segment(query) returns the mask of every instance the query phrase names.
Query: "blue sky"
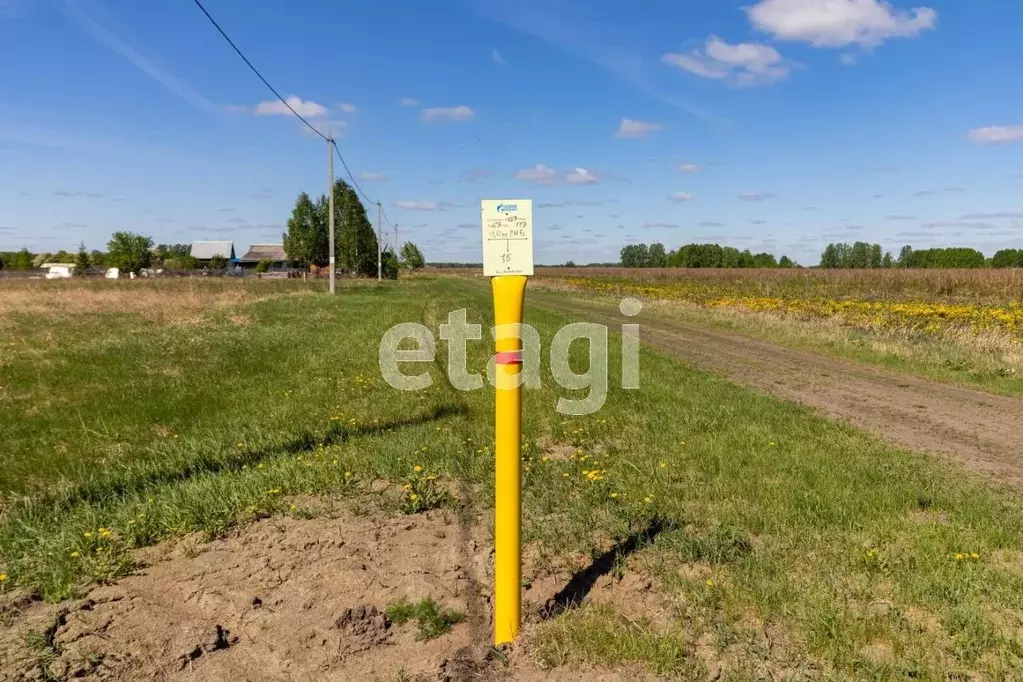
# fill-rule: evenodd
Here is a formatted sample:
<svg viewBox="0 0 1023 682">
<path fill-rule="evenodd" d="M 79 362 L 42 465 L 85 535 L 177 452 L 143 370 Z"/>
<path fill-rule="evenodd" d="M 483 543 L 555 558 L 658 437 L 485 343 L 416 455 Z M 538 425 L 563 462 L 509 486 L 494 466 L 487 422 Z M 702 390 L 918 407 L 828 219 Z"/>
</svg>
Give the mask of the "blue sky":
<svg viewBox="0 0 1023 682">
<path fill-rule="evenodd" d="M 896 251 L 901 246 L 972 245 L 989 254 L 1005 246 L 1023 247 L 1023 88 L 1019 84 L 1023 5 L 999 0 L 920 0 L 922 7 L 899 0 L 636 0 L 377 0 L 366 2 L 205 0 L 207 8 L 266 77 L 321 129 L 334 131 L 351 170 L 405 238 L 421 244 L 429 260 L 480 261 L 480 198 L 533 198 L 537 263 L 613 261 L 625 243 L 661 241 L 670 249 L 691 241 L 713 241 L 816 263 L 826 242 L 868 240 Z M 0 249 L 103 248 L 111 232 L 124 229 L 150 234 L 159 243 L 232 238 L 240 252 L 252 242 L 279 241 L 296 194 L 326 190 L 326 144 L 288 116 L 189 0 L 0 0 Z"/>
</svg>

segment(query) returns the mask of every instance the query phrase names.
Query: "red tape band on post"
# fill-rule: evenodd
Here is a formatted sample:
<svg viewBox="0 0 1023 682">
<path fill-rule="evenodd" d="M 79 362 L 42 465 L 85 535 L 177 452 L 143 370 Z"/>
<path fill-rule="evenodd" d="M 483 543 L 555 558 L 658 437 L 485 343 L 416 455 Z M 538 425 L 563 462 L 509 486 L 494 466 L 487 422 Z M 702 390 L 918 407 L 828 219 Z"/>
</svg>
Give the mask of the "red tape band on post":
<svg viewBox="0 0 1023 682">
<path fill-rule="evenodd" d="M 522 350 L 516 350 L 514 351 L 509 351 L 499 352 L 495 354 L 495 364 L 523 364 L 522 355 Z"/>
</svg>

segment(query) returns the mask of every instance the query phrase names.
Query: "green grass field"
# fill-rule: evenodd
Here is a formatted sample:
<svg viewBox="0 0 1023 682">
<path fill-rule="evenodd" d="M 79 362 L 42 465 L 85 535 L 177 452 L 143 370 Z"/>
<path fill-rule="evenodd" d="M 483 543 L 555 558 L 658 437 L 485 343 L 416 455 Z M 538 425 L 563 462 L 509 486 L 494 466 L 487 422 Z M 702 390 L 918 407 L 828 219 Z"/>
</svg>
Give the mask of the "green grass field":
<svg viewBox="0 0 1023 682">
<path fill-rule="evenodd" d="M 571 565 L 582 555 L 598 556 L 613 542 L 658 526 L 626 570 L 643 572 L 671 614 L 667 623 L 630 619 L 610 605 L 586 605 L 530 626 L 525 634 L 529 654 L 547 666 L 640 663 L 656 674 L 687 679 L 708 675 L 707 654 L 723 663 L 726 679 L 995 679 L 1023 676 L 1023 514 L 1017 493 L 996 490 L 929 457 L 895 450 L 868 434 L 726 382 L 644 349 L 640 391 L 618 390 L 619 346 L 611 329 L 611 393 L 602 411 L 585 417 L 565 417 L 554 410 L 558 396 L 575 394 L 557 387 L 543 362 L 544 388 L 524 392 L 524 537 L 536 571 Z M 316 513 L 291 507 L 295 495 L 326 495 L 350 500 L 372 495 L 382 482 L 411 486 L 428 504 L 456 504 L 442 491 L 462 488 L 479 492 L 461 499 L 462 514 L 486 513 L 492 500 L 492 391 L 458 392 L 445 381 L 446 346 L 439 341 L 431 388 L 418 392 L 397 392 L 380 379 L 376 353 L 382 332 L 398 322 L 419 321 L 435 330 L 451 311 L 466 307 L 470 321 L 490 324 L 490 291 L 475 281 L 418 278 L 386 284 L 343 284 L 333 299 L 318 288 L 290 282 L 247 283 L 198 281 L 26 283 L 0 289 L 0 491 L 0 572 L 4 591 L 29 590 L 48 600 L 64 600 L 94 583 L 132 571 L 134 549 L 199 530 L 211 537 L 265 514 Z M 527 304 L 527 318 L 546 343 L 567 319 Z M 484 370 L 491 344 L 470 342 L 469 369 Z M 388 513 L 418 512 L 407 491 Z M 585 364 L 585 346 L 577 344 L 572 363 Z"/>
</svg>

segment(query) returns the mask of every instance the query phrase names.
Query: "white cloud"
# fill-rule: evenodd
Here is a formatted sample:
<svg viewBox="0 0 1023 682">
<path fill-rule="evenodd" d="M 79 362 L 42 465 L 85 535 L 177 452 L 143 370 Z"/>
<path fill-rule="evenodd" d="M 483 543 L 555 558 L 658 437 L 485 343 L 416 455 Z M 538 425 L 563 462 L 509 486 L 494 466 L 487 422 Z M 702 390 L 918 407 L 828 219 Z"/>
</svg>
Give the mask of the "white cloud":
<svg viewBox="0 0 1023 682">
<path fill-rule="evenodd" d="M 648 133 L 662 130 L 664 128 L 660 124 L 623 118 L 616 133 L 616 137 L 623 138 L 638 138 L 647 135 Z"/>
<path fill-rule="evenodd" d="M 776 197 L 775 194 L 767 192 L 760 192 L 756 193 L 748 193 L 740 194 L 738 198 L 741 200 L 749 202 L 762 202 Z"/>
<path fill-rule="evenodd" d="M 494 62 L 501 65 L 505 64 L 505 60 L 495 47 L 492 51 L 491 56 Z"/>
<path fill-rule="evenodd" d="M 292 95 L 284 99 L 288 106 L 283 102 L 277 99 L 260 102 L 255 108 L 253 113 L 256 115 L 284 115 L 289 116 L 293 113 L 287 108 L 289 106 L 300 115 L 306 117 L 313 117 L 322 116 L 328 113 L 326 107 L 311 101 L 304 101 L 299 97 Z"/>
<path fill-rule="evenodd" d="M 799 41 L 806 42 L 816 47 L 842 47 L 854 44 L 869 47 L 878 46 L 890 38 L 913 37 L 924 31 L 933 29 L 937 21 L 937 11 L 927 7 L 919 7 L 909 11 L 898 11 L 886 0 L 762 0 L 746 10 L 748 17 L 755 28 L 771 34 L 775 40 Z"/>
<path fill-rule="evenodd" d="M 249 107 L 242 105 L 227 105 L 223 108 L 227 113 L 234 114 L 247 114 L 249 111 Z"/>
<path fill-rule="evenodd" d="M 537 184 L 555 184 L 558 179 L 558 175 L 557 171 L 543 164 L 538 164 L 532 168 L 520 170 L 516 172 L 515 179 L 525 182 L 529 182 Z"/>
<path fill-rule="evenodd" d="M 676 192 L 669 198 L 673 201 L 678 202 L 687 202 L 693 200 L 693 194 L 686 192 Z"/>
<path fill-rule="evenodd" d="M 437 211 L 442 210 L 440 205 L 435 202 L 429 202 L 402 200 L 392 202 L 392 207 L 415 211 Z"/>
<path fill-rule="evenodd" d="M 353 114 L 357 112 L 357 108 L 353 105 L 349 103 L 339 103 L 338 106 L 341 112 L 347 114 Z"/>
<path fill-rule="evenodd" d="M 404 97 L 399 101 L 399 105 L 403 107 L 416 107 L 420 105 L 420 100 L 410 97 Z"/>
<path fill-rule="evenodd" d="M 699 164 L 691 163 L 680 163 L 678 166 L 678 171 L 684 173 L 697 173 L 702 172 L 703 168 Z"/>
<path fill-rule="evenodd" d="M 359 174 L 359 179 L 365 181 L 382 181 L 387 179 L 385 175 L 382 173 L 374 171 L 367 171 Z"/>
<path fill-rule="evenodd" d="M 657 221 L 648 221 L 641 226 L 644 228 L 674 228 L 678 226 L 672 223 L 668 223 Z"/>
<path fill-rule="evenodd" d="M 848 66 L 852 66 L 857 64 L 857 58 L 855 54 L 849 53 L 843 53 L 840 57 L 840 62 L 844 65 Z"/>
<path fill-rule="evenodd" d="M 968 135 L 970 139 L 976 143 L 983 144 L 994 144 L 1023 141 L 1023 125 L 1007 126 L 995 125 L 971 130 Z"/>
<path fill-rule="evenodd" d="M 738 86 L 767 85 L 786 78 L 791 71 L 794 65 L 783 59 L 779 52 L 772 47 L 764 44 L 746 43 L 730 44 L 712 34 L 707 40 L 703 50 L 696 49 L 687 54 L 669 53 L 662 55 L 661 62 L 689 72 L 704 78 L 723 80 Z"/>
<path fill-rule="evenodd" d="M 578 167 L 566 175 L 566 181 L 570 184 L 596 184 L 600 182 L 600 177 L 592 171 L 584 168 Z"/>
<path fill-rule="evenodd" d="M 474 111 L 468 107 L 463 105 L 445 108 L 434 108 L 424 109 L 421 114 L 424 122 L 455 121 L 467 121 L 472 119 L 475 115 Z"/>
</svg>

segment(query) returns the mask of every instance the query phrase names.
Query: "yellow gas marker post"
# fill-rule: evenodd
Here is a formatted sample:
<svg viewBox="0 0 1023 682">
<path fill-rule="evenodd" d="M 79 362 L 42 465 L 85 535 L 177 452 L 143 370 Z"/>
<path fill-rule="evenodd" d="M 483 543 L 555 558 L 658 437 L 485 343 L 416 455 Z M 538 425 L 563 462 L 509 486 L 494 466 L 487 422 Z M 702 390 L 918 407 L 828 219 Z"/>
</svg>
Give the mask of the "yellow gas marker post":
<svg viewBox="0 0 1023 682">
<path fill-rule="evenodd" d="M 495 341 L 494 374 L 495 396 L 495 557 L 494 641 L 496 645 L 513 642 L 518 634 L 521 621 L 521 390 L 522 354 L 521 339 L 518 334 L 499 333 Z M 515 330 L 522 322 L 527 275 L 533 275 L 532 228 L 532 200 L 484 200 L 482 204 L 484 275 L 492 277 L 495 327 Z"/>
</svg>

